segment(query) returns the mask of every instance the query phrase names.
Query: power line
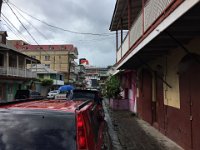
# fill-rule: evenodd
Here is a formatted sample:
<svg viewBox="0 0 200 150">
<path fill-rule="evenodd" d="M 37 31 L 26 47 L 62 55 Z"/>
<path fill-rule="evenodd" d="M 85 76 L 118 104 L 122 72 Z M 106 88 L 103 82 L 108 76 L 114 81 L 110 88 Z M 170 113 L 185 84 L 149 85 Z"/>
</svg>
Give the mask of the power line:
<svg viewBox="0 0 200 150">
<path fill-rule="evenodd" d="M 20 11 L 24 13 L 30 17 L 48 26 L 54 28 L 67 32 L 75 34 L 89 35 L 98 36 L 106 36 L 115 35 L 112 33 L 97 33 L 83 32 L 79 32 L 66 29 L 53 25 L 52 25 L 33 16 L 19 8 L 17 6 L 10 2 L 7 3 L 9 3 L 15 7 Z"/>
<path fill-rule="evenodd" d="M 52 43 L 44 34 L 40 31 L 31 23 L 30 22 L 30 21 L 23 16 L 19 11 L 17 8 L 16 10 L 23 19 L 27 21 L 29 25 L 33 27 L 41 36 L 49 42 Z"/>
<path fill-rule="evenodd" d="M 3 13 L 1 14 L 9 21 L 16 30 L 20 33 L 20 32 L 9 20 L 5 15 L 3 15 Z M 48 55 L 50 56 L 50 54 L 44 50 L 42 48 L 42 52 L 43 51 Z M 15 15 L 17 18 L 18 18 L 14 12 L 11 7 L 10 7 L 12 11 Z M 23 22 L 22 24 L 21 20 L 17 20 L 20 21 L 21 24 L 23 25 Z M 41 48 L 39 47 L 40 49 L 40 55 L 41 55 Z M 41 46 L 37 43 L 37 42 L 36 42 L 38 46 Z M 27 31 L 29 31 L 27 29 L 25 28 Z M 8 6 L 9 6 L 9 5 L 8 4 Z M 29 33 L 30 32 L 28 32 L 28 33 Z M 30 42 L 29 41 L 29 43 L 30 43 Z M 41 57 L 41 56 L 40 56 L 40 57 Z"/>
<path fill-rule="evenodd" d="M 4 25 L 14 34 L 19 38 L 21 38 L 12 30 L 11 26 L 7 23 L 7 21 L 2 18 L 2 20 L 6 23 Z"/>
<path fill-rule="evenodd" d="M 12 12 L 20 23 L 27 32 L 31 38 L 35 41 L 35 44 L 36 42 L 38 46 L 39 44 L 31 34 L 27 29 L 25 26 L 18 17 L 9 4 L 6 2 L 6 3 L 11 10 Z"/>
<path fill-rule="evenodd" d="M 100 42 L 100 41 L 113 39 L 113 37 L 109 37 L 105 38 L 99 38 L 93 39 L 83 40 L 79 40 L 76 42 Z"/>
<path fill-rule="evenodd" d="M 23 40 L 26 41 L 24 37 L 21 36 L 22 35 L 21 32 L 16 28 L 15 25 L 2 13 L 1 14 L 3 17 L 6 18 L 4 19 L 5 22 L 7 22 L 7 25 L 9 23 L 19 34 Z M 28 43 L 31 43 L 28 41 Z M 7 19 L 5 20 L 5 19 Z M 7 21 L 6 21 L 7 20 Z"/>
</svg>

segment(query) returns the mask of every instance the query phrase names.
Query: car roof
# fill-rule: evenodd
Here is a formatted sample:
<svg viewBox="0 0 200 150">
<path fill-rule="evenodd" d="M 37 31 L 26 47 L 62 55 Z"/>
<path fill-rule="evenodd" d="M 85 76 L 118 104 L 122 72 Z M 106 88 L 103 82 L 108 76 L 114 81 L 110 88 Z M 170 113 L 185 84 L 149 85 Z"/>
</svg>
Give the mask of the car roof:
<svg viewBox="0 0 200 150">
<path fill-rule="evenodd" d="M 23 109 L 40 110 L 53 110 L 58 111 L 71 112 L 75 112 L 76 108 L 82 103 L 84 102 L 80 100 L 81 101 L 64 100 L 37 100 L 39 101 L 34 101 L 24 102 L 13 104 L 5 104 L 1 106 L 0 107 L 0 108 L 11 109 Z"/>
</svg>

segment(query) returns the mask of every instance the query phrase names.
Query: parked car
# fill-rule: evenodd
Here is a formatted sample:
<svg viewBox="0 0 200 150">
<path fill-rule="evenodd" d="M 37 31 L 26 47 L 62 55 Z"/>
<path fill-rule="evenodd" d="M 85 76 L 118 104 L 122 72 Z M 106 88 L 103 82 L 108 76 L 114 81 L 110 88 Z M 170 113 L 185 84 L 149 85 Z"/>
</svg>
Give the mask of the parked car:
<svg viewBox="0 0 200 150">
<path fill-rule="evenodd" d="M 52 90 L 54 91 L 50 91 L 47 95 L 47 98 L 50 99 L 54 99 L 57 94 L 59 94 L 60 91 L 58 90 Z"/>
<path fill-rule="evenodd" d="M 44 98 L 40 93 L 36 91 L 26 90 L 17 90 L 16 94 L 15 95 L 15 100 L 39 100 Z"/>
<path fill-rule="evenodd" d="M 0 136 L 0 144 L 1 150 L 6 150 L 9 146 L 9 149 L 16 150 L 58 150 L 101 150 L 103 145 L 105 128 L 105 123 L 103 120 L 99 120 L 97 116 L 98 112 L 96 108 L 96 103 L 91 100 L 84 101 L 78 100 L 65 101 L 67 100 L 41 100 L 39 101 L 19 102 L 15 104 L 0 104 Z"/>
</svg>

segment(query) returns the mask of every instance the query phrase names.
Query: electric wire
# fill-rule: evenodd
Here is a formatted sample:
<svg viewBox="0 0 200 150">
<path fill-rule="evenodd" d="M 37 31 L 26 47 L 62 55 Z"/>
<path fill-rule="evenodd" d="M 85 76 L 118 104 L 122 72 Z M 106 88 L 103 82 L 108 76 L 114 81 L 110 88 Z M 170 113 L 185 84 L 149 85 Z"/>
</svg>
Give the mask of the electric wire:
<svg viewBox="0 0 200 150">
<path fill-rule="evenodd" d="M 27 40 L 24 40 L 27 38 L 22 37 L 23 33 L 22 35 L 21 33 L 9 19 L 2 13 L 0 14 L 5 18 L 4 21 L 8 23 L 6 24 L 10 24 L 10 26 L 12 26 L 19 34 L 21 38 L 22 39 L 26 42 L 31 43 Z"/>
<path fill-rule="evenodd" d="M 36 40 L 32 35 L 21 21 L 14 11 L 8 3 L 6 1 L 6 3 L 12 12 L 15 16 L 22 26 L 33 40 L 38 46 L 39 44 Z"/>
<path fill-rule="evenodd" d="M 18 12 L 20 11 L 31 17 L 34 18 L 34 19 L 39 21 L 51 27 L 59 29 L 65 31 L 78 34 L 85 34 L 94 35 L 109 36 L 105 34 L 108 34 L 106 33 L 101 34 L 91 33 L 85 33 L 77 32 L 69 30 L 68 30 L 58 27 L 51 25 L 50 24 L 40 20 L 40 19 L 37 18 L 25 12 L 18 8 L 13 4 L 9 2 L 11 4 L 16 8 L 15 10 L 19 13 L 21 17 L 22 17 L 29 23 L 30 25 L 30 22 L 26 19 L 25 18 L 26 17 L 23 17 L 23 15 L 20 13 Z M 21 21 L 13 10 L 10 5 L 6 2 L 6 3 L 12 11 L 16 17 L 23 27 L 25 27 L 25 28 L 29 34 L 29 32 L 28 31 Z M 95 42 L 97 42 L 103 40 L 110 39 L 112 38 L 103 38 L 99 39 L 91 39 L 87 41 L 89 42 L 97 40 L 99 40 Z M 48 53 L 44 50 L 43 50 L 48 56 L 50 54 Z M 39 46 L 38 42 L 34 40 L 37 44 Z M 40 32 L 39 29 L 38 32 Z M 17 11 L 18 9 L 19 11 Z M 83 39 L 82 41 L 84 41 Z"/>
<path fill-rule="evenodd" d="M 116 34 L 114 33 L 97 33 L 83 32 L 79 32 L 66 29 L 53 25 L 50 24 L 42 20 L 35 17 L 19 8 L 14 4 L 8 1 L 8 2 L 5 3 L 9 3 L 15 7 L 15 8 L 24 13 L 30 17 L 48 26 L 56 29 L 71 33 L 76 34 L 88 35 L 99 36 L 108 36 Z"/>
<path fill-rule="evenodd" d="M 32 17 L 32 18 L 37 20 L 41 22 L 46 24 L 47 26 L 47 24 L 51 26 L 51 27 L 54 25 L 51 25 L 43 21 L 42 21 L 39 19 L 33 16 L 22 10 L 12 3 L 10 1 L 9 3 L 15 7 L 19 14 L 25 19 L 25 17 L 23 17 L 24 16 L 20 13 L 19 12 L 20 10 L 23 14 L 24 13 L 30 17 Z M 92 41 L 97 42 L 101 40 L 105 40 L 103 39 L 90 39 L 86 40 L 78 40 L 81 41 L 87 41 L 85 42 L 89 41 L 87 42 Z M 36 30 L 38 28 L 36 28 L 33 26 Z M 109 38 L 104 38 L 107 39 L 111 39 Z M 39 30 L 37 31 L 41 33 Z M 49 38 L 44 38 L 47 39 Z M 62 29 L 61 27 L 60 29 Z M 104 34 L 106 34 L 105 32 Z"/>
<path fill-rule="evenodd" d="M 31 26 L 45 39 L 49 42 L 52 43 L 43 33 L 39 30 L 31 23 L 30 22 L 29 20 L 22 15 L 22 13 L 19 13 L 21 12 L 17 9 L 15 9 L 20 16 Z"/>
<path fill-rule="evenodd" d="M 8 18 L 2 13 L 2 16 L 6 18 L 7 22 L 8 20 L 10 24 L 20 33 L 20 31 L 11 23 L 13 22 L 10 22 Z M 41 50 L 44 51 L 49 57 L 50 55 L 50 54 L 44 50 L 40 48 L 40 46 L 37 42 L 37 44 L 40 49 L 41 52 Z M 24 40 L 25 42 L 27 41 L 25 40 Z M 29 41 L 29 43 L 30 43 L 30 42 Z"/>
<path fill-rule="evenodd" d="M 2 20 L 6 23 L 4 25 L 16 36 L 20 39 L 20 38 L 14 31 L 11 27 L 6 21 L 6 19 L 5 21 L 2 17 Z"/>
<path fill-rule="evenodd" d="M 26 27 L 24 26 L 22 22 L 14 11 L 8 3 L 6 1 L 6 3 L 9 7 L 14 15 L 15 15 L 17 19 L 25 29 L 27 32 L 37 44 L 39 46 L 40 50 L 40 59 L 41 57 L 41 50 L 47 54 L 47 56 L 51 56 L 48 52 L 40 48 L 41 44 L 40 46 L 38 43 L 30 33 Z M 9 20 L 5 15 L 3 15 L 13 26 L 16 30 L 20 33 L 20 32 Z M 20 16 L 22 17 L 27 21 L 22 15 Z M 41 32 L 39 30 L 36 31 Z M 31 23 L 29 22 L 28 22 L 29 24 Z"/>
</svg>

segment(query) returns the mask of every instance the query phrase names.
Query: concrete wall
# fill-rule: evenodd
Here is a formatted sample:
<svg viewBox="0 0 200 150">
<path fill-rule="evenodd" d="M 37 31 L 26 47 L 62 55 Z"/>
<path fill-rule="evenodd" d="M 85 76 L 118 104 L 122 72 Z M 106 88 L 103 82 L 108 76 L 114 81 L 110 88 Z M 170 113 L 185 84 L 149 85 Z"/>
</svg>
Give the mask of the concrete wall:
<svg viewBox="0 0 200 150">
<path fill-rule="evenodd" d="M 164 100 L 165 105 L 172 106 L 170 107 L 180 108 L 180 97 L 179 84 L 179 80 L 178 67 L 179 63 L 184 56 L 186 55 L 186 52 L 182 49 L 181 48 L 177 48 L 172 50 L 170 55 L 166 58 L 166 63 L 167 61 L 165 68 L 165 78 L 168 83 L 173 87 L 171 88 L 168 87 L 164 84 L 163 83 L 164 89 Z M 199 44 L 200 39 L 196 39 L 192 41 L 187 45 L 186 46 L 190 52 L 194 52 L 195 53 L 200 54 L 200 52 L 198 48 L 197 48 Z"/>
<path fill-rule="evenodd" d="M 168 106 L 174 107 L 180 109 L 180 101 L 179 80 L 178 67 L 179 63 L 183 57 L 187 54 L 182 48 L 175 48 L 177 49 L 172 49 L 170 50 L 170 54 L 165 57 L 161 57 L 157 59 L 149 64 L 152 68 L 152 69 L 157 70 L 158 66 L 163 70 L 164 75 L 163 80 L 164 80 L 173 88 L 169 88 L 164 82 L 163 84 L 164 100 L 164 104 Z M 200 52 L 198 48 L 197 48 L 199 44 L 200 39 L 193 39 L 189 44 L 185 45 L 191 53 L 192 52 L 198 54 L 200 54 Z M 152 94 L 154 95 L 155 91 L 156 93 L 155 88 L 153 83 L 152 91 Z M 153 96 L 152 97 L 152 101 L 156 101 L 154 96 Z M 151 80 L 155 83 L 154 79 Z"/>
</svg>

